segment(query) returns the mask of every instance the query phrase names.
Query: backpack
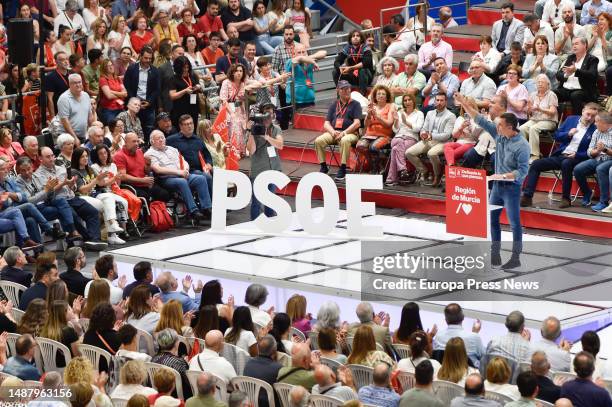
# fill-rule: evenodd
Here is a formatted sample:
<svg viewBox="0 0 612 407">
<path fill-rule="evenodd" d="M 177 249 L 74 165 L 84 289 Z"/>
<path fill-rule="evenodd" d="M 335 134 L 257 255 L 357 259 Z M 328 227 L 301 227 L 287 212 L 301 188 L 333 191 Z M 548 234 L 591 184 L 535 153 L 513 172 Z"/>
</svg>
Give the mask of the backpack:
<svg viewBox="0 0 612 407">
<path fill-rule="evenodd" d="M 166 231 L 170 229 L 175 225 L 169 214 L 165 203 L 161 201 L 153 201 L 149 206 L 151 230 L 154 232 L 161 232 Z"/>
</svg>

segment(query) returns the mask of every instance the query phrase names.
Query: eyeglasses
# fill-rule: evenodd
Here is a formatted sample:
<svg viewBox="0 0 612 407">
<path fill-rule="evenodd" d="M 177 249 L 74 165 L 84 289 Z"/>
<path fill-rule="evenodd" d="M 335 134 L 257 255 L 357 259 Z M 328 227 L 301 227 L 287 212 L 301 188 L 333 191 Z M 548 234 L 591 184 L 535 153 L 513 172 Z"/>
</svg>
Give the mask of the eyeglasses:
<svg viewBox="0 0 612 407">
<path fill-rule="evenodd" d="M 518 73 L 513 71 L 509 71 L 511 72 L 507 72 L 507 75 L 518 75 Z"/>
</svg>

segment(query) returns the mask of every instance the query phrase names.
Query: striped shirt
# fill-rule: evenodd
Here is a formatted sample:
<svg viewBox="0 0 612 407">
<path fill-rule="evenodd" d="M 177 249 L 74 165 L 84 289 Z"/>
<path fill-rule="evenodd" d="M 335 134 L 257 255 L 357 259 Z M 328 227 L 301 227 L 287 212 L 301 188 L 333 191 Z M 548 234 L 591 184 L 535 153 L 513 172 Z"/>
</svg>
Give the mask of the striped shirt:
<svg viewBox="0 0 612 407">
<path fill-rule="evenodd" d="M 612 127 L 605 133 L 603 133 L 598 130 L 595 131 L 592 137 L 589 147 L 589 152 L 595 150 L 597 142 L 602 142 L 607 149 L 612 149 Z M 607 154 L 605 151 L 601 151 L 598 156 L 592 158 L 597 161 L 606 161 L 612 158 L 612 156 Z"/>
<path fill-rule="evenodd" d="M 518 333 L 508 332 L 506 335 L 492 339 L 489 343 L 486 350 L 486 354 L 492 357 L 499 356 L 517 361 L 528 361 L 530 354 L 530 343 Z"/>
</svg>

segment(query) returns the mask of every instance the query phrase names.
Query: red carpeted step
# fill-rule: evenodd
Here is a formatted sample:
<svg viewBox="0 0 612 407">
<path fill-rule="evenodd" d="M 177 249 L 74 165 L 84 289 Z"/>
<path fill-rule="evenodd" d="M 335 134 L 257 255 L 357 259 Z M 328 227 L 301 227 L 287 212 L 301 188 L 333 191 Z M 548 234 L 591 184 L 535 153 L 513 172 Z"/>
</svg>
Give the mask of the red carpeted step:
<svg viewBox="0 0 612 407">
<path fill-rule="evenodd" d="M 289 146 L 285 145 L 282 150 L 279 151 L 279 155 L 282 160 L 299 162 L 311 164 L 320 164 L 314 147 L 311 143 L 306 148 L 297 146 Z M 334 158 L 329 150 L 326 153 L 326 163 L 330 166 L 337 166 L 336 159 L 340 162 L 340 157 L 339 152 L 336 151 Z"/>
<path fill-rule="evenodd" d="M 325 117 L 311 114 L 296 113 L 294 116 L 294 126 L 296 129 L 300 129 L 318 131 L 322 131 L 324 122 L 325 122 Z"/>
<path fill-rule="evenodd" d="M 501 19 L 500 10 L 494 9 L 481 9 L 477 8 L 475 9 L 470 9 L 468 12 L 468 20 L 469 24 L 480 25 L 487 25 L 492 26 L 496 21 Z M 525 14 L 516 12 L 514 15 L 517 18 L 521 20 L 524 18 Z"/>
<path fill-rule="evenodd" d="M 480 51 L 479 39 L 480 38 L 476 36 L 472 37 L 455 37 L 451 35 L 446 35 L 442 38 L 451 45 L 454 51 L 467 51 L 476 52 Z"/>
</svg>

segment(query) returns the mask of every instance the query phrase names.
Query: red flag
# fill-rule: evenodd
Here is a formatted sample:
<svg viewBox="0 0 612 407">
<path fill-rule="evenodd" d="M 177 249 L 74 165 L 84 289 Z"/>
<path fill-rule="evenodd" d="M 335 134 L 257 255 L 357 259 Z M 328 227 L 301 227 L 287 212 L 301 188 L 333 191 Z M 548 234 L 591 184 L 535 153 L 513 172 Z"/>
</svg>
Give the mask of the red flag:
<svg viewBox="0 0 612 407">
<path fill-rule="evenodd" d="M 221 108 L 212 127 L 213 134 L 217 133 L 221 136 L 222 140 L 227 143 L 228 141 L 231 143 L 228 156 L 226 158 L 226 170 L 239 170 L 239 165 L 240 153 L 238 147 L 235 142 L 235 140 L 229 140 L 228 121 L 227 123 L 228 113 L 227 104 L 224 104 Z"/>
</svg>

